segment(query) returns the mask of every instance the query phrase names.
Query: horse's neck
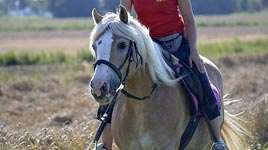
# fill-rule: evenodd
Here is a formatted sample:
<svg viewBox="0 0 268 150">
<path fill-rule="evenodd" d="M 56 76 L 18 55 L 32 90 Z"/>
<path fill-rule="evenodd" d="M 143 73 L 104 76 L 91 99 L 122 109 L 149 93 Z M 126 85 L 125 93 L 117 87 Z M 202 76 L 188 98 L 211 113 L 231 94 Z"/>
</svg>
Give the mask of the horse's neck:
<svg viewBox="0 0 268 150">
<path fill-rule="evenodd" d="M 141 69 L 138 70 L 132 77 L 127 80 L 126 85 L 126 89 L 132 94 L 136 96 L 141 97 L 147 96 L 150 92 L 154 84 L 154 83 L 151 78 L 149 74 L 149 72 L 147 68 L 145 70 Z"/>
<path fill-rule="evenodd" d="M 138 70 L 132 77 L 128 79 L 126 83 L 126 87 L 127 91 L 133 95 L 140 97 L 149 96 L 150 94 L 151 98 L 143 100 L 142 102 L 138 100 L 135 100 L 131 98 L 127 98 L 125 99 L 127 100 L 122 102 L 129 108 L 140 109 L 151 107 L 156 108 L 165 106 L 167 109 L 173 105 L 181 107 L 187 107 L 185 99 L 186 99 L 186 95 L 180 84 L 177 85 L 179 86 L 170 86 L 160 85 L 156 87 L 151 96 L 150 93 L 155 83 L 153 81 L 150 76 L 148 68 L 145 68 L 145 70 L 141 69 Z M 179 108 L 178 110 L 184 111 L 184 108 Z"/>
<path fill-rule="evenodd" d="M 189 111 L 187 111 L 188 105 L 184 91 L 180 86 L 172 86 L 159 85 L 155 90 L 151 96 L 151 98 L 141 101 L 135 100 L 131 98 L 127 98 L 124 96 L 120 98 L 115 107 L 115 115 L 113 115 L 114 122 L 113 126 L 121 129 L 136 136 L 129 136 L 122 139 L 137 138 L 143 140 L 145 133 L 149 134 L 148 137 L 149 139 L 153 140 L 153 135 L 150 133 L 156 133 L 156 135 L 161 135 L 165 131 L 169 129 L 176 129 L 179 127 L 184 127 L 187 125 L 183 121 L 187 119 L 187 114 L 189 114 Z M 141 69 L 132 76 L 127 82 L 125 88 L 132 94 L 140 97 L 147 96 L 150 92 L 154 83 L 151 78 L 146 67 L 145 72 Z M 118 133 L 116 129 L 114 134 L 116 137 L 120 137 L 119 131 Z M 161 138 L 167 138 L 165 135 Z M 168 133 L 169 136 L 172 133 Z M 158 124 L 161 122 L 161 125 Z"/>
</svg>

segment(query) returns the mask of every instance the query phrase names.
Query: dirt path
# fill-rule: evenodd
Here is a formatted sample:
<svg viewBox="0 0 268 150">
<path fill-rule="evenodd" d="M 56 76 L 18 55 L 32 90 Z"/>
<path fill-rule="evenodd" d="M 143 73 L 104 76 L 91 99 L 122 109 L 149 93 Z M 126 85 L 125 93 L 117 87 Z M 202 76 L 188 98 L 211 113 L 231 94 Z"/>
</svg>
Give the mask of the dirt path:
<svg viewBox="0 0 268 150">
<path fill-rule="evenodd" d="M 62 51 L 70 53 L 75 52 L 81 50 L 88 50 L 89 35 L 89 31 L 85 30 L 78 31 L 30 31 L 10 32 L 6 32 L 0 31 L 0 54 L 9 50 L 18 51 Z M 229 41 L 231 41 L 235 39 L 246 40 L 267 39 L 268 42 L 268 26 L 243 26 L 241 27 L 198 27 L 198 42 L 203 44 L 212 43 L 219 43 Z"/>
<path fill-rule="evenodd" d="M 75 52 L 81 50 L 86 50 L 88 49 L 89 33 L 88 31 L 27 31 L 23 31 L 19 32 L 1 32 L 0 35 L 0 54 L 9 50 L 18 51 L 54 51 Z"/>
<path fill-rule="evenodd" d="M 228 41 L 233 41 L 234 39 L 245 40 L 251 40 L 266 39 L 268 42 L 268 26 L 245 26 L 235 27 L 230 26 L 232 27 L 201 27 L 197 28 L 198 32 L 198 42 L 202 44 L 213 43 L 220 43 Z"/>
</svg>

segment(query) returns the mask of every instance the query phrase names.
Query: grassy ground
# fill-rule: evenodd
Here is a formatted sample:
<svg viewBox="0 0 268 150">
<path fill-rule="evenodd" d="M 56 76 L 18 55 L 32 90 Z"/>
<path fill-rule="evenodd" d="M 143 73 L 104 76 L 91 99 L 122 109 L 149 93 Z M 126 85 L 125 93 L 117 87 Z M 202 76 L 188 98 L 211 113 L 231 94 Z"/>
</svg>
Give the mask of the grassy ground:
<svg viewBox="0 0 268 150">
<path fill-rule="evenodd" d="M 0 28 L 8 26 L 19 27 L 19 30 L 8 29 L 0 30 L 0 150 L 12 150 L 23 149 L 27 150 L 48 149 L 59 149 L 66 150 L 85 149 L 94 136 L 98 123 L 95 118 L 97 104 L 91 99 L 88 89 L 88 83 L 92 74 L 92 57 L 89 56 L 88 50 L 88 36 L 93 22 L 86 19 L 62 19 L 58 20 L 39 18 L 0 18 Z M 247 122 L 246 124 L 253 136 L 253 139 L 248 139 L 248 143 L 252 145 L 250 149 L 263 150 L 267 150 L 268 136 L 268 126 L 267 122 L 268 112 L 267 108 L 268 104 L 268 81 L 267 77 L 268 71 L 268 26 L 262 22 L 267 22 L 268 18 L 267 14 L 250 15 L 246 14 L 238 14 L 240 15 L 220 16 L 197 16 L 197 23 L 207 22 L 207 25 L 198 27 L 199 43 L 199 49 L 202 54 L 207 56 L 215 62 L 219 67 L 223 75 L 224 83 L 224 94 L 229 93 L 231 98 L 241 98 L 241 103 L 230 105 L 227 109 L 232 112 L 245 112 L 240 116 Z M 72 25 L 84 26 L 82 28 L 62 28 Z M 239 22 L 247 22 L 249 24 L 241 26 Z M 50 27 L 54 29 L 46 29 L 43 27 Z M 236 22 L 231 25 L 228 22 Z M 31 27 L 38 27 L 39 29 L 34 29 Z M 226 22 L 223 26 L 219 24 Z M 24 29 L 22 29 L 26 26 L 30 26 Z M 88 28 L 86 27 L 89 22 Z"/>
</svg>

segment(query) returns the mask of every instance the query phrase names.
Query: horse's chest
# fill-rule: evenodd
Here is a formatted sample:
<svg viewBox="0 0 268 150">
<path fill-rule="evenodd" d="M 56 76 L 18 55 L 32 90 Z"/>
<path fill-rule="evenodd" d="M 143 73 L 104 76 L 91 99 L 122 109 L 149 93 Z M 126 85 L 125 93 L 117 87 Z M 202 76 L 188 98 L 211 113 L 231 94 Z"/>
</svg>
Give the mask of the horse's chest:
<svg viewBox="0 0 268 150">
<path fill-rule="evenodd" d="M 125 149 L 132 150 L 138 150 L 136 149 L 143 150 L 160 150 L 158 145 L 156 141 L 160 140 L 162 139 L 155 139 L 158 137 L 154 137 L 152 133 L 151 135 L 151 131 L 140 130 L 132 129 L 128 129 L 130 130 L 120 131 L 117 132 L 121 132 L 114 136 L 116 142 L 120 149 L 125 150 Z M 128 133 L 126 134 L 122 133 L 123 132 Z M 159 144 L 161 145 L 161 141 Z M 139 127 L 143 128 L 140 126 L 139 126 Z"/>
<path fill-rule="evenodd" d="M 165 116 L 167 117 L 162 118 L 162 116 L 156 114 L 156 117 L 150 117 L 147 115 L 138 115 L 133 112 L 131 113 L 122 112 L 118 110 L 117 114 L 113 121 L 113 128 L 114 126 L 113 132 L 116 144 L 118 145 L 120 149 L 137 150 L 137 149 L 142 150 L 159 150 L 163 149 L 163 145 L 168 145 L 167 143 L 171 142 L 170 138 L 171 139 L 177 139 L 177 135 L 175 130 L 177 130 L 178 125 L 176 121 L 173 121 L 170 116 Z M 123 113 L 125 115 L 119 115 Z M 172 120 L 172 124 L 170 121 Z"/>
</svg>

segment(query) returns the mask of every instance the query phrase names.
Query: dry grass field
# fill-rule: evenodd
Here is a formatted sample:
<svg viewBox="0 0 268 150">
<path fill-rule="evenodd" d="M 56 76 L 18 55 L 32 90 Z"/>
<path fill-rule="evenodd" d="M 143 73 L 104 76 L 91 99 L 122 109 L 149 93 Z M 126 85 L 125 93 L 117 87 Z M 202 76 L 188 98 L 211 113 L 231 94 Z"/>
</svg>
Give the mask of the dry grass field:
<svg viewBox="0 0 268 150">
<path fill-rule="evenodd" d="M 98 105 L 91 99 L 88 89 L 88 83 L 91 77 L 93 69 L 91 63 L 83 62 L 67 64 L 29 65 L 23 65 L 4 67 L 0 67 L 0 150 L 35 149 L 84 149 L 87 144 L 93 138 L 98 122 L 95 118 L 96 110 Z M 225 54 L 217 57 L 210 57 L 219 67 L 222 71 L 224 82 L 224 93 L 229 94 L 228 98 L 237 98 L 242 100 L 225 109 L 233 113 L 244 112 L 239 116 L 244 119 L 247 127 L 254 137 L 247 142 L 251 145 L 250 149 L 263 150 L 267 150 L 268 136 L 268 47 L 263 52 L 257 53 L 230 55 Z M 65 53 L 75 54 L 78 50 L 88 50 L 88 41 L 90 30 L 80 29 L 78 30 L 70 30 L 6 31 L 0 30 L 0 54 L 11 50 L 15 52 L 37 52 L 41 51 L 48 52 L 61 51 Z M 268 25 L 255 25 L 253 26 L 206 26 L 198 28 L 199 43 L 222 43 L 238 39 L 241 41 L 252 41 L 260 39 L 268 41 Z M 4 22 L 0 21 L 0 26 L 28 26 L 33 25 L 40 26 L 44 25 L 51 26 L 57 26 L 71 23 L 74 24 L 88 24 L 93 23 L 88 19 L 64 19 L 62 20 L 35 20 L 31 23 L 26 20 L 12 20 Z M 240 14 L 242 15 L 220 16 L 197 16 L 197 22 L 207 21 L 211 22 L 232 21 L 242 20 L 247 22 L 256 21 L 268 21 L 268 15 L 263 14 L 248 16 L 248 14 Z"/>
</svg>

